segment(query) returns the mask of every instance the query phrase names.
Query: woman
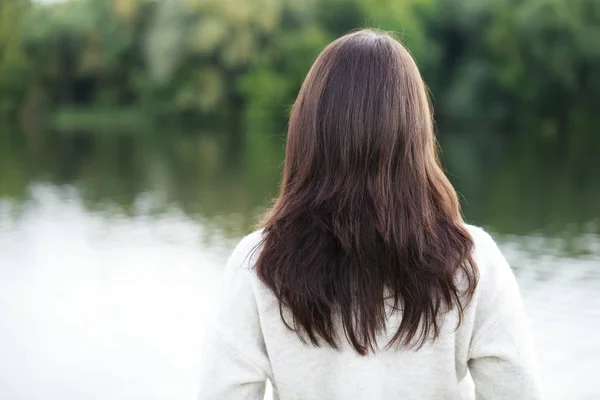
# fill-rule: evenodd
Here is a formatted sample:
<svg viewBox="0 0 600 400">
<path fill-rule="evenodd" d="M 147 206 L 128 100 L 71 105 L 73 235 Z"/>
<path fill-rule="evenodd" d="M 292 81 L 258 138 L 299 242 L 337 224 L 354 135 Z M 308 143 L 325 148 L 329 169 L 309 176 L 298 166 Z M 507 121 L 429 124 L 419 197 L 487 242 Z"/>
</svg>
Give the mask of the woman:
<svg viewBox="0 0 600 400">
<path fill-rule="evenodd" d="M 464 224 L 455 191 L 444 174 L 437 159 L 432 114 L 425 86 L 411 56 L 401 44 L 387 34 L 365 29 L 345 36 L 331 43 L 316 60 L 304 82 L 290 116 L 283 181 L 279 198 L 262 223 L 262 229 L 246 237 L 236 248 L 226 267 L 219 309 L 206 341 L 201 399 L 220 400 L 262 399 L 267 378 L 273 383 L 274 397 L 283 400 L 422 399 L 540 399 L 540 390 L 528 324 L 514 275 L 493 240 L 483 230 Z"/>
</svg>

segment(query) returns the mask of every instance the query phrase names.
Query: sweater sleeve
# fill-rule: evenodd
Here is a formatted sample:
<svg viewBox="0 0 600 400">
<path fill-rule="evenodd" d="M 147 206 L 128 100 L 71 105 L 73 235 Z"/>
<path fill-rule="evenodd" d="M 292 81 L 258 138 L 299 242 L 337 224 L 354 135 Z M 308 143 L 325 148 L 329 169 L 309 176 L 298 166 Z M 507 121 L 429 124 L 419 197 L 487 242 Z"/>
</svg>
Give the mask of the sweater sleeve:
<svg viewBox="0 0 600 400">
<path fill-rule="evenodd" d="M 207 332 L 203 347 L 202 368 L 200 378 L 200 400 L 262 400 L 264 396 L 266 381 L 270 374 L 270 364 L 267 356 L 255 298 L 251 283 L 253 273 L 249 267 L 253 249 L 257 241 L 253 234 L 245 239 L 237 246 L 229 260 L 223 274 L 221 288 L 214 320 Z"/>
<path fill-rule="evenodd" d="M 542 398 L 538 369 L 531 332 L 522 300 L 515 277 L 505 258 L 489 235 L 480 230 L 473 236 L 479 236 L 476 240 L 476 261 L 480 270 L 480 279 L 475 300 L 475 322 L 469 352 L 468 366 L 475 385 L 476 398 L 484 400 L 537 400 Z"/>
</svg>

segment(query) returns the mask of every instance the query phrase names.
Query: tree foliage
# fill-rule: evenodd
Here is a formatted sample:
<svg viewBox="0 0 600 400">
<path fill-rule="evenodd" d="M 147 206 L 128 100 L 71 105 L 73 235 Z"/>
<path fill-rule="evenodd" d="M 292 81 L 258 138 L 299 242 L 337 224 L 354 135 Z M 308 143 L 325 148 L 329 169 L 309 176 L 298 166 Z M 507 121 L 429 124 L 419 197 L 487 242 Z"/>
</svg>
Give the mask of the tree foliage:
<svg viewBox="0 0 600 400">
<path fill-rule="evenodd" d="M 19 111 L 34 114 L 45 108 L 50 111 L 63 107 L 129 107 L 142 109 L 149 116 L 178 118 L 214 116 L 243 123 L 248 132 L 273 130 L 281 126 L 306 72 L 321 48 L 334 38 L 358 27 L 373 27 L 395 32 L 415 57 L 431 90 L 439 119 L 442 123 L 542 127 L 541 132 L 551 136 L 574 127 L 593 126 L 600 95 L 600 5 L 596 0 L 314 0 L 299 1 L 291 0 L 74 0 L 47 5 L 21 0 L 0 1 L 0 115 L 15 119 Z"/>
</svg>

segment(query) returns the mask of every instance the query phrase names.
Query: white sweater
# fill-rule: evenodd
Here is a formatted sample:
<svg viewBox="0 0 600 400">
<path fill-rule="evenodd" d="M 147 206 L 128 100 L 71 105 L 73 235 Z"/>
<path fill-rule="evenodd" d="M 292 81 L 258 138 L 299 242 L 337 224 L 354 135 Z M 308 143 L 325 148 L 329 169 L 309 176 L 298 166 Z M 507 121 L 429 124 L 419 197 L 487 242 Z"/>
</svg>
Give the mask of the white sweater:
<svg viewBox="0 0 600 400">
<path fill-rule="evenodd" d="M 317 347 L 304 343 L 282 323 L 277 302 L 270 290 L 259 280 L 252 268 L 259 250 L 251 253 L 262 237 L 259 230 L 244 238 L 234 251 L 226 267 L 214 322 L 208 331 L 201 375 L 201 400 L 263 400 L 267 378 L 272 382 L 275 400 L 391 400 L 466 399 L 513 400 L 542 398 L 535 356 L 529 327 L 516 280 L 508 264 L 491 237 L 480 228 L 468 226 L 475 242 L 474 257 L 480 272 L 480 280 L 473 299 L 466 308 L 461 325 L 456 329 L 457 316 L 455 310 L 447 314 L 438 339 L 427 343 L 420 349 L 383 349 L 374 354 L 360 357 L 347 342 L 337 350 L 325 346 Z M 401 316 L 388 320 L 390 334 L 394 333 Z"/>
</svg>

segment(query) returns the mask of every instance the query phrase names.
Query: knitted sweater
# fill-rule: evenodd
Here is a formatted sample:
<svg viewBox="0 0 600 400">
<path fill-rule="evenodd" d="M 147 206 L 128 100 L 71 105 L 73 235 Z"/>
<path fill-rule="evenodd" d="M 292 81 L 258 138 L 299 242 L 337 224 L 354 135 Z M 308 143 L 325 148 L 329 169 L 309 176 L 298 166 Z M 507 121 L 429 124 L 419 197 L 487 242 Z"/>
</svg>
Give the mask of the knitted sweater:
<svg viewBox="0 0 600 400">
<path fill-rule="evenodd" d="M 542 398 L 534 350 L 528 322 L 514 274 L 492 238 L 480 228 L 467 226 L 475 242 L 474 257 L 480 276 L 474 296 L 465 309 L 462 322 L 457 328 L 457 312 L 452 310 L 446 314 L 438 338 L 417 350 L 406 348 L 384 348 L 367 356 L 359 356 L 349 344 L 342 341 L 340 348 L 318 347 L 304 343 L 282 323 L 278 303 L 271 291 L 260 281 L 252 268 L 259 251 L 252 251 L 261 241 L 261 232 L 257 231 L 244 238 L 233 252 L 225 269 L 214 320 L 207 333 L 201 378 L 200 400 L 263 400 L 266 380 L 271 380 L 275 400 L 396 400 L 413 399 L 417 400 L 440 399 L 536 400 Z M 389 318 L 387 333 L 382 333 L 382 344 L 394 334 L 402 317 L 397 313 Z"/>
</svg>

